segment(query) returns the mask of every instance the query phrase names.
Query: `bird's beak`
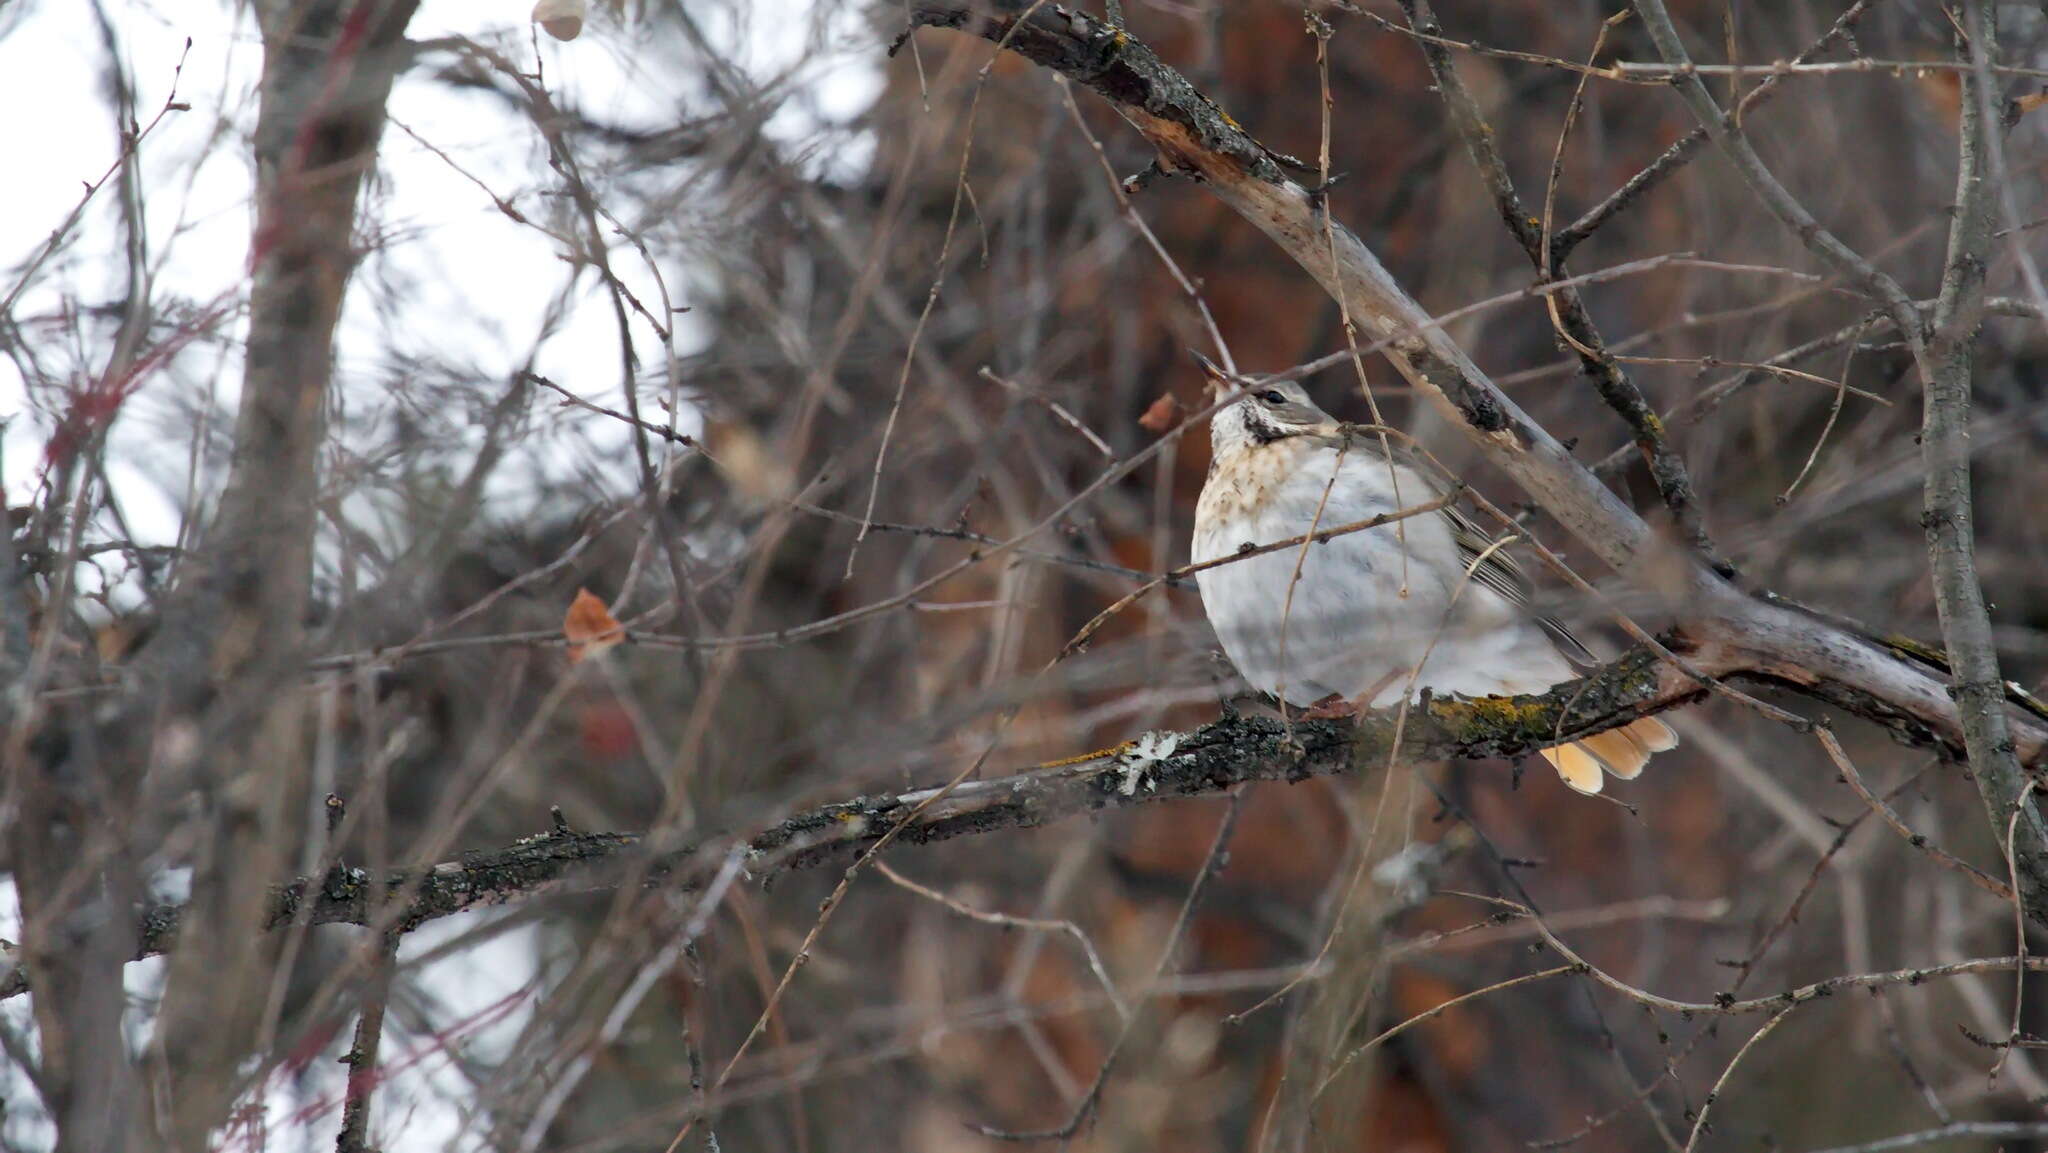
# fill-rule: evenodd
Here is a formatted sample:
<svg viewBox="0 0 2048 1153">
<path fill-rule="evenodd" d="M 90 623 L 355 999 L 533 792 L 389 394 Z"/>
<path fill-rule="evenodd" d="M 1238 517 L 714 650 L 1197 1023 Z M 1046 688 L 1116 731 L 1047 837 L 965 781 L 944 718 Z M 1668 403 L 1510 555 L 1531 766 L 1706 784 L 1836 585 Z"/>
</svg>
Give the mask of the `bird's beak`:
<svg viewBox="0 0 2048 1153">
<path fill-rule="evenodd" d="M 1227 372 L 1199 351 L 1189 349 L 1190 353 L 1204 373 L 1206 379 L 1205 389 L 1209 398 L 1212 402 L 1220 398 L 1235 387 L 1235 383 Z"/>
</svg>

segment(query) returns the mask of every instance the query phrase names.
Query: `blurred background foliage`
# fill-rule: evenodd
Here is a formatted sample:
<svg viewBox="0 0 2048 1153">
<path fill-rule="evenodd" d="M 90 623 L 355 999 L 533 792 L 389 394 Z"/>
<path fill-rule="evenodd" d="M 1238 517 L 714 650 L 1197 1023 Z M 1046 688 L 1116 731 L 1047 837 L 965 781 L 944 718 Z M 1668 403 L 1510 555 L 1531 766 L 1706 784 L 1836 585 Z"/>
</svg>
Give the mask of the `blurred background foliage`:
<svg viewBox="0 0 2048 1153">
<path fill-rule="evenodd" d="M 771 634 L 890 599 L 978 547 L 1025 531 L 1155 434 L 1139 420 L 1169 395 L 1188 411 L 1208 403 L 1189 348 L 1213 353 L 1198 308 L 1127 216 L 1114 182 L 1146 166 L 1143 142 L 1091 96 L 974 38 L 927 30 L 884 59 L 905 15 L 897 4 L 792 15 L 781 34 L 882 76 L 871 102 L 849 115 L 819 113 L 819 76 L 737 60 L 720 0 L 648 0 L 594 11 L 576 66 L 677 77 L 673 124 L 624 123 L 559 91 L 550 108 L 474 57 L 436 58 L 412 77 L 528 121 L 520 210 L 557 235 L 579 235 L 563 151 L 602 208 L 610 262 L 658 268 L 680 307 L 674 357 L 638 331 L 637 411 L 695 439 L 640 446 L 540 383 L 362 344 L 341 366 L 394 406 L 337 411 L 316 600 L 333 789 L 390 817 L 350 858 L 404 861 L 473 798 L 452 848 L 482 850 L 547 827 L 554 806 L 578 829 L 639 829 L 675 810 L 692 834 L 759 827 L 800 806 L 949 779 L 1001 734 L 987 776 L 1211 719 L 1233 687 L 1191 589 L 1165 590 L 1113 618 L 1083 654 L 1045 670 L 1067 639 L 1146 573 L 1181 564 L 1208 453 L 1199 430 L 1028 542 L 1033 554 L 982 565 L 856 625 L 789 642 Z M 1166 985 L 1139 1018 L 1078 1149 L 1409 1151 L 1675 1148 L 1753 1021 L 1661 1018 L 1586 981 L 1541 981 L 1457 1005 L 1330 1071 L 1379 1031 L 1468 992 L 1556 962 L 1464 890 L 1530 900 L 1591 960 L 1639 987 L 1691 999 L 2013 951 L 2011 912 L 1876 826 L 1813 741 L 1717 701 L 1676 720 L 1685 744 L 1611 799 L 1588 799 L 1503 762 L 1461 763 L 1249 789 L 1235 842 Z M 975 1128 L 1035 1130 L 1065 1121 L 1117 1039 L 1118 1019 L 1070 936 L 995 927 L 872 875 L 857 885 L 731 1082 L 715 1131 L 723 1149 L 1006 1149 Z M 761 1012 L 837 877 L 802 873 L 735 887 L 688 955 L 654 964 L 696 906 L 683 895 L 546 897 L 438 940 L 443 955 L 513 933 L 536 954 L 531 1009 L 499 1055 L 461 1058 L 472 1138 L 501 1148 L 658 1149 Z M 1758 377 L 1698 423 L 1673 425 L 1719 541 L 1754 584 L 1906 636 L 1938 637 L 1920 525 L 1919 405 L 1903 350 L 1878 335 L 1786 363 L 1818 379 Z M 1692 254 L 1585 290 L 1596 319 L 1659 409 L 1866 316 L 1867 303 L 1813 282 L 1813 263 L 1709 150 L 1607 223 L 1572 256 L 1571 272 Z M 1744 1061 L 1702 1146 L 1810 1150 L 1971 1118 L 2033 1120 L 2048 1087 L 2032 1054 L 1984 1050 L 1957 1029 L 2004 1035 L 2013 983 L 1992 975 L 1810 1006 Z M 1333 208 L 1436 315 L 1528 287 L 1533 275 L 1453 135 L 1414 39 L 1329 7 Z M 1953 72 L 1794 77 L 1744 125 L 1784 183 L 1918 296 L 1933 295 L 1952 196 L 1958 102 Z M 970 907 L 1073 921 L 1125 993 L 1143 988 L 1223 810 L 1203 799 L 890 853 L 894 868 Z M 2040 691 L 2048 665 L 2042 333 L 2038 323 L 1993 319 L 1980 338 L 1975 439 L 1979 561 L 2010 677 Z M 1344 347 L 1337 306 L 1258 234 L 1186 181 L 1163 178 L 1129 198 L 1248 371 L 1276 371 Z M 1299 3 L 1128 0 L 1128 26 L 1272 148 L 1313 159 L 1322 129 L 1316 49 Z M 1454 319 L 1447 327 L 1535 418 L 1593 462 L 1628 442 L 1531 297 Z M 1559 163 L 1558 219 L 1597 203 L 1694 125 L 1671 91 L 1595 79 Z M 1528 201 L 1540 204 L 1577 74 L 1459 48 L 1454 55 Z M 1915 829 L 1969 861 L 1999 860 L 1964 772 L 1845 722 L 1847 751 Z M 1703 59 L 1769 62 L 1797 54 L 1842 14 L 1843 0 L 1689 0 L 1671 5 Z M 1612 6 L 1574 0 L 1443 0 L 1438 15 L 1449 39 L 1583 61 Z M 376 255 L 407 228 L 386 176 L 367 193 L 355 299 L 396 318 L 422 306 L 413 274 Z M 660 643 L 621 645 L 564 691 L 561 648 L 499 640 L 552 633 L 579 587 Z M 1876 2 L 1855 25 L 1854 51 L 1883 60 L 1949 59 L 1953 26 L 1938 5 Z M 1519 497 L 1370 355 L 1364 368 L 1384 413 L 1503 505 Z M 426 1041 L 458 1024 L 423 968 L 402 975 L 393 1028 Z M 2004 138 L 2018 217 L 2041 215 L 2042 131 L 2021 115 Z M 2007 61 L 2038 65 L 2048 24 L 2036 8 L 2001 4 Z M 100 628 L 109 665 L 150 627 L 148 596 L 109 604 Z M 432 621 L 448 646 L 357 676 L 345 656 L 405 642 Z M 1363 420 L 1366 404 L 1348 364 L 1307 382 L 1327 408 Z M 619 410 L 618 361 L 559 384 Z M 287 1034 L 318 1041 L 340 1027 L 332 1006 L 287 1012 Z M 1620 24 L 1609 57 L 1655 59 L 1639 27 Z M 1615 483 L 1648 516 L 1656 493 L 1633 462 Z M 573 462 L 497 490 L 528 452 Z M 308 992 L 345 951 L 332 943 L 301 957 Z M 2028 981 L 2020 1028 L 2041 1033 L 2045 991 Z M 637 1008 L 599 1043 L 592 1038 L 639 977 Z M 731 633 L 768 635 L 744 651 L 691 645 Z M 1675 606 L 1622 598 L 1653 629 Z M 593 448 L 565 431 L 571 418 L 610 430 Z M 655 501 L 641 493 L 640 452 L 663 477 Z M 1315 978 L 1263 1005 L 1306 962 Z M 1837 396 L 1838 378 L 1891 403 Z M 1726 103 L 1755 81 L 1713 81 Z"/>
</svg>

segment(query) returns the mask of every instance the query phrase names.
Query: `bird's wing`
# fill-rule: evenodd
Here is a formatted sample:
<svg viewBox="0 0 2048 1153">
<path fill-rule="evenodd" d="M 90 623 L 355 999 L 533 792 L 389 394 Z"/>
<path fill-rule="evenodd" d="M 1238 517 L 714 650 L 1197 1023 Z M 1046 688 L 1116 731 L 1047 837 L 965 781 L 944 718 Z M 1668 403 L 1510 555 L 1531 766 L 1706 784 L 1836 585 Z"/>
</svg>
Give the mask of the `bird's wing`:
<svg viewBox="0 0 2048 1153">
<path fill-rule="evenodd" d="M 1439 512 L 1449 523 L 1461 559 L 1474 580 L 1519 608 L 1529 607 L 1533 587 L 1527 573 L 1507 548 L 1492 548 L 1497 540 L 1455 504 L 1448 504 Z M 1343 424 L 1339 435 L 1309 434 L 1334 448 L 1347 443 L 1351 452 L 1361 450 L 1383 459 L 1387 453 L 1430 486 L 1430 497 L 1441 496 L 1445 490 L 1424 460 L 1394 444 L 1384 444 L 1382 438 L 1365 429 Z M 1572 663 L 1586 668 L 1597 667 L 1600 660 L 1557 619 L 1539 615 L 1533 619 L 1556 643 L 1561 654 Z"/>
<path fill-rule="evenodd" d="M 1531 599 L 1532 585 L 1526 572 L 1507 548 L 1493 548 L 1496 539 L 1455 505 L 1447 505 L 1441 512 L 1450 523 L 1461 559 L 1476 581 L 1516 606 L 1527 607 Z M 1574 664 L 1589 668 L 1599 665 L 1597 657 L 1570 633 L 1562 623 L 1551 617 L 1537 615 L 1536 622 L 1556 642 L 1561 654 Z"/>
</svg>

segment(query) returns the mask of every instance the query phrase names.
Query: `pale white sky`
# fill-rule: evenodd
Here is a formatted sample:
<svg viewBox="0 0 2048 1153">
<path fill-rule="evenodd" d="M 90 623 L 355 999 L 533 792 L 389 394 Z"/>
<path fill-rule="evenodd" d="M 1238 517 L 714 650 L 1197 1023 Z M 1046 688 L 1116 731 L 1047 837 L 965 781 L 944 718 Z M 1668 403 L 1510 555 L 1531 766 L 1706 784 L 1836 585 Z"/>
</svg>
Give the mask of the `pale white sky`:
<svg viewBox="0 0 2048 1153">
<path fill-rule="evenodd" d="M 499 213 L 478 181 L 539 220 L 556 185 L 531 126 L 483 93 L 458 94 L 417 72 L 397 85 L 380 160 L 380 223 L 387 238 L 351 294 L 340 347 L 341 401 L 355 423 L 390 409 L 381 385 L 392 365 L 414 357 L 457 365 L 493 395 L 526 356 L 550 304 L 568 279 L 554 240 Z M 140 151 L 156 300 L 204 308 L 227 303 L 235 320 L 217 329 L 226 343 L 194 343 L 136 390 L 113 429 L 109 459 L 118 497 L 143 544 L 175 540 L 187 477 L 193 401 L 211 387 L 224 421 L 236 399 L 251 178 L 246 146 L 261 56 L 252 25 L 229 0 L 107 0 L 138 94 L 138 115 L 146 124 L 168 95 L 187 36 L 193 41 L 176 91 L 192 109 L 165 117 Z M 13 152 L 34 160 L 13 172 L 0 222 L 0 298 L 13 289 L 19 269 L 118 154 L 105 88 L 106 52 L 89 5 L 71 0 L 14 0 L 30 10 L 0 42 L 0 101 L 38 114 L 9 119 Z M 812 0 L 705 1 L 697 18 L 762 83 L 796 66 L 791 99 L 768 125 L 771 135 L 794 140 L 864 109 L 879 86 L 880 47 L 855 10 L 834 10 L 820 36 Z M 658 129 L 710 111 L 687 68 L 668 75 L 678 44 L 598 14 L 574 43 L 538 37 L 547 82 L 557 100 L 629 127 Z M 109 320 L 75 338 L 59 318 L 68 303 L 94 307 L 120 301 L 125 281 L 115 183 L 97 195 L 68 250 L 46 267 L 15 309 L 28 333 L 51 340 L 52 360 L 88 377 L 104 369 Z M 517 461 L 499 471 L 491 509 L 518 517 L 545 481 L 595 477 L 630 486 L 622 426 L 572 409 L 546 419 Z M 557 332 L 538 350 L 537 371 L 593 400 L 620 408 L 618 337 L 608 300 L 585 280 Z M 458 34 L 494 42 L 520 62 L 532 61 L 528 0 L 426 0 L 409 33 L 418 40 Z M 0 361 L 0 419 L 10 418 L 0 475 L 9 504 L 31 500 L 56 413 L 27 396 L 13 363 Z M 653 276 L 629 247 L 614 250 L 613 268 L 643 301 L 659 300 Z M 663 267 L 679 306 L 716 289 L 700 267 Z M 661 395 L 659 340 L 643 323 L 634 335 L 647 371 L 643 399 Z M 382 307 L 361 285 L 373 278 L 403 286 L 402 308 Z M 706 335 L 689 316 L 675 326 L 681 355 L 700 349 Z M 866 162 L 862 139 L 822 161 L 849 172 Z M 447 155 L 444 159 L 395 125 L 402 125 Z"/>
<path fill-rule="evenodd" d="M 396 127 L 387 131 L 380 160 L 380 221 L 389 239 L 369 272 L 404 286 L 400 309 L 379 308 L 366 291 L 351 294 L 339 353 L 342 402 L 357 420 L 389 403 L 378 386 L 393 359 L 416 356 L 463 365 L 492 393 L 523 360 L 567 271 L 551 239 L 500 214 L 472 177 L 539 217 L 554 180 L 532 128 L 490 98 L 456 94 L 418 73 L 401 80 L 392 98 L 392 117 L 449 156 L 468 176 Z M 242 304 L 251 176 L 247 152 L 261 52 L 250 21 L 231 0 L 105 0 L 138 91 L 138 113 L 145 124 L 166 99 L 187 37 L 193 41 L 176 92 L 192 109 L 166 117 L 140 148 L 155 295 L 160 306 Z M 8 108 L 12 169 L 0 215 L 0 299 L 13 290 L 21 268 L 119 152 L 105 87 L 106 51 L 89 5 L 79 0 L 17 0 L 0 45 L 0 107 Z M 881 47 L 851 4 L 815 35 L 816 0 L 705 0 L 692 10 L 758 82 L 797 67 L 793 100 L 768 124 L 771 134 L 793 141 L 860 112 L 878 91 Z M 217 419 L 230 422 L 240 374 L 240 322 L 221 327 L 222 343 L 193 345 L 141 384 L 114 424 L 108 459 L 116 492 L 141 543 L 171 543 L 177 536 L 195 399 L 212 387 Z M 686 76 L 665 76 L 658 34 L 598 16 L 573 43 L 538 37 L 547 82 L 558 100 L 628 125 L 657 129 L 710 111 Z M 531 999 L 516 999 L 515 1008 L 455 1042 L 394 1033 L 386 1057 L 404 1067 L 378 1095 L 378 1140 L 395 1153 L 474 1147 L 463 1108 L 471 1089 L 439 1048 L 452 1043 L 493 1060 L 527 1020 Z M 114 183 L 96 197 L 68 250 L 46 267 L 15 309 L 46 362 L 91 375 L 104 368 L 111 323 L 87 323 L 81 340 L 60 319 L 67 305 L 97 306 L 120 300 L 125 277 Z M 621 489 L 634 483 L 618 426 L 573 410 L 552 414 L 499 477 L 490 512 L 509 519 L 527 514 L 539 479 L 594 476 Z M 422 983 L 453 1021 L 466 1020 L 526 988 L 538 973 L 537 938 L 523 929 L 437 962 Z M 619 407 L 618 339 L 608 301 L 585 284 L 537 360 L 538 371 L 598 402 Z M 330 1148 L 337 1123 L 343 1034 L 297 1089 L 284 1082 L 266 1089 L 275 1148 Z M 56 413 L 34 406 L 12 361 L 0 360 L 0 420 L 8 420 L 0 479 L 9 506 L 32 501 Z M 426 0 L 410 31 L 418 39 L 459 34 L 494 41 L 521 62 L 532 61 L 527 0 Z M 0 1141 L 30 1149 L 48 1141 L 17 1071 L 0 1071 L 0 1094 L 8 1101 Z M 644 301 L 659 299 L 647 269 L 630 249 L 614 252 L 614 269 Z M 664 267 L 676 304 L 716 289 L 702 268 Z M 406 955 L 416 955 L 476 924 L 465 916 L 407 938 Z M 812 159 L 851 173 L 867 162 L 862 140 L 854 137 L 835 155 Z M 0 884 L 0 939 L 20 937 L 11 885 Z M 0 1005 L 0 1020 L 27 1033 L 32 1027 L 25 998 Z M 131 966 L 130 992 L 152 998 L 159 966 Z M 686 317 L 677 330 L 682 354 L 700 348 L 706 333 Z M 658 345 L 645 327 L 634 335 L 645 355 Z M 336 1107 L 307 1109 L 307 1087 Z M 648 379 L 643 397 L 653 400 L 665 382 Z"/>
</svg>

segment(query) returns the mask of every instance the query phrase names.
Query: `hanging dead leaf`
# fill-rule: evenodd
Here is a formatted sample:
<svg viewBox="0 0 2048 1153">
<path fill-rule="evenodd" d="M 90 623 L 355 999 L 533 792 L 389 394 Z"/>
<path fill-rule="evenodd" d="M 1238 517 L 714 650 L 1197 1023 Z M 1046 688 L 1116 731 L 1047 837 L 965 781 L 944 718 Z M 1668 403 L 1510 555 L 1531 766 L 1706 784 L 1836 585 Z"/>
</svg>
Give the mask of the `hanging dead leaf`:
<svg viewBox="0 0 2048 1153">
<path fill-rule="evenodd" d="M 1140 417 L 1138 423 L 1147 430 L 1155 434 L 1164 434 L 1178 423 L 1182 414 L 1182 405 L 1172 393 L 1164 393 L 1156 399 Z"/>
<path fill-rule="evenodd" d="M 610 648 L 620 643 L 625 637 L 624 627 L 614 618 L 603 601 L 586 589 L 579 589 L 564 619 L 563 630 L 571 662 L 579 661 L 590 655 Z"/>
<path fill-rule="evenodd" d="M 562 41 L 574 40 L 581 33 L 587 14 L 587 0 L 537 0 L 531 18 L 553 37 Z"/>
</svg>

